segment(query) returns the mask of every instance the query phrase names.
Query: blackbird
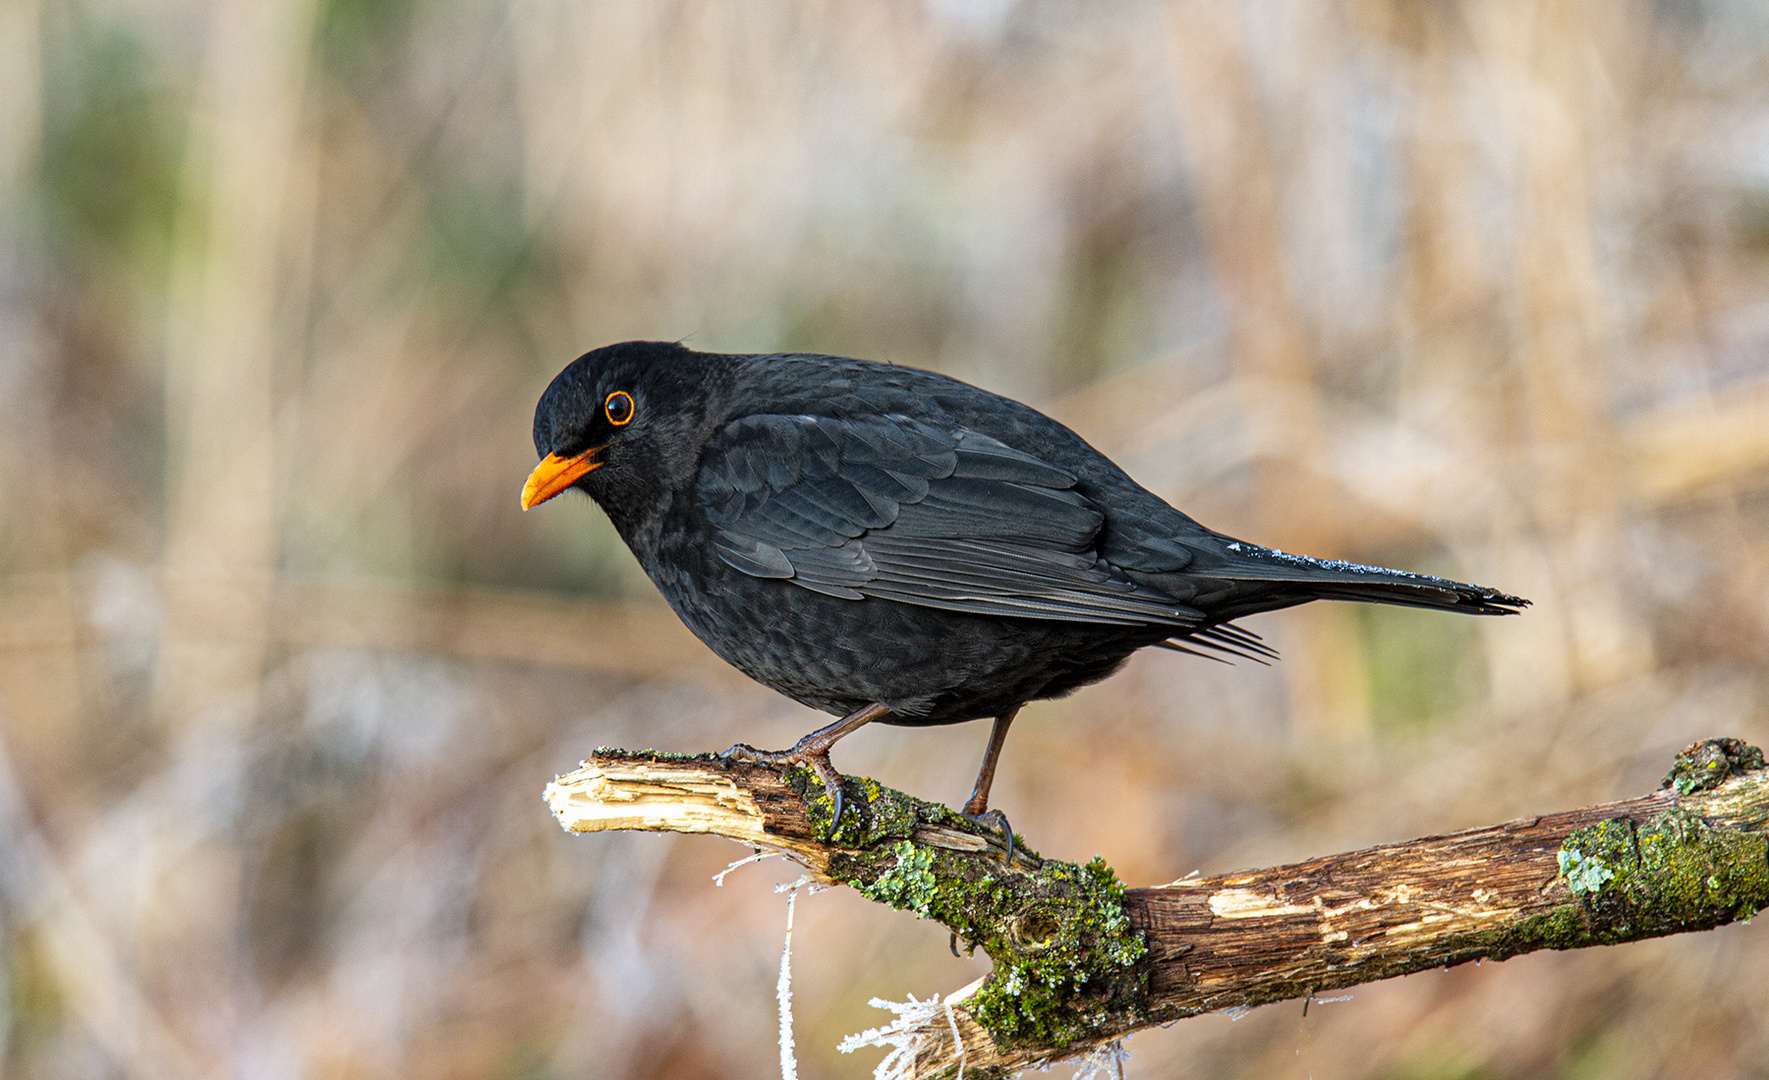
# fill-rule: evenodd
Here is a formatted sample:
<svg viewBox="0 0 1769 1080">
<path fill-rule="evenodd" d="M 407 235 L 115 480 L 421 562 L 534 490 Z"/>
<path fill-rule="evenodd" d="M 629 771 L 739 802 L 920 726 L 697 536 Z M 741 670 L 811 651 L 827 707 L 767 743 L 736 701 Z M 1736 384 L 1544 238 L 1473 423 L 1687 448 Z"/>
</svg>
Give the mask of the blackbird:
<svg viewBox="0 0 1769 1080">
<path fill-rule="evenodd" d="M 720 355 L 660 342 L 627 342 L 586 352 L 555 377 L 537 405 L 532 438 L 541 457 L 521 495 L 526 510 L 575 486 L 599 504 L 677 615 L 713 651 L 751 677 L 802 703 L 842 717 L 781 752 L 761 752 L 742 743 L 725 752 L 734 759 L 809 765 L 824 782 L 832 803 L 832 831 L 841 818 L 841 780 L 828 758 L 834 742 L 871 721 L 917 727 L 993 718 L 993 732 L 965 813 L 1002 828 L 1012 857 L 1012 827 L 986 803 L 1003 740 L 1019 707 L 1103 679 L 1143 646 L 1270 660 L 1276 652 L 1232 620 L 1319 599 L 1366 601 L 1485 615 L 1514 614 L 1529 601 L 1484 587 L 1400 571 L 1288 554 L 1213 532 L 1162 501 L 1068 428 L 1028 406 L 938 374 L 875 362 L 815 354 Z"/>
</svg>

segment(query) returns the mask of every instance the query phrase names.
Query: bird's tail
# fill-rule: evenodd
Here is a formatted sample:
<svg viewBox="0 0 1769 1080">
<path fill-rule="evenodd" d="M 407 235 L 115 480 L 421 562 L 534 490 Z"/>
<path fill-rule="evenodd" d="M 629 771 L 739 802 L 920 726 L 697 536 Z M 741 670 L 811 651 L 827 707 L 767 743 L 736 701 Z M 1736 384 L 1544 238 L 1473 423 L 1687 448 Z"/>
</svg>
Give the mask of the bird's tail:
<svg viewBox="0 0 1769 1080">
<path fill-rule="evenodd" d="M 1229 586 L 1225 595 L 1208 609 L 1227 619 L 1323 599 L 1357 601 L 1448 610 L 1477 615 L 1510 615 L 1530 605 L 1528 600 L 1487 587 L 1432 576 L 1347 562 L 1300 556 L 1224 538 L 1219 564 L 1196 570 Z"/>
<path fill-rule="evenodd" d="M 1295 555 L 1224 537 L 1217 548 L 1187 571 L 1210 582 L 1192 603 L 1210 613 L 1209 623 L 1169 644 L 1188 652 L 1197 647 L 1263 662 L 1277 655 L 1251 632 L 1231 624 L 1233 619 L 1319 600 L 1344 600 L 1444 610 L 1477 615 L 1516 615 L 1530 601 L 1487 587 L 1393 569 Z"/>
</svg>

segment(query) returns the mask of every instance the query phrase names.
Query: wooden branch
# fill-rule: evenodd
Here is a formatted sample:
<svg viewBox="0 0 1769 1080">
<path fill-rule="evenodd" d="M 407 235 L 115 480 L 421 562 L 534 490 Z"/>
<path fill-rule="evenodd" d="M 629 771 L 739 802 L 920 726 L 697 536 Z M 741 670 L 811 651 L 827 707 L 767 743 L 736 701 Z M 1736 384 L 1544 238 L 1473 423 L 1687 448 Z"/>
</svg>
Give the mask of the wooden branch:
<svg viewBox="0 0 1769 1080">
<path fill-rule="evenodd" d="M 1009 870 L 1002 840 L 947 809 L 853 776 L 845 781 L 851 816 L 828 838 L 829 801 L 811 772 L 685 756 L 606 749 L 547 787 L 546 799 L 563 827 L 574 832 L 626 829 L 714 834 L 787 854 L 825 880 L 851 885 L 872 899 L 937 920 L 994 960 L 992 975 L 902 1019 L 890 1035 L 920 1076 L 998 1076 L 1081 1053 L 1144 1027 L 1223 1008 L 1255 1006 L 1482 958 L 1501 959 L 1540 949 L 1572 949 L 1716 927 L 1769 907 L 1769 774 L 1761 751 L 1729 738 L 1695 744 L 1679 755 L 1661 790 L 1639 798 L 1254 871 L 1127 890 L 1100 859 L 1085 865 L 1042 859 L 1021 845 Z"/>
</svg>

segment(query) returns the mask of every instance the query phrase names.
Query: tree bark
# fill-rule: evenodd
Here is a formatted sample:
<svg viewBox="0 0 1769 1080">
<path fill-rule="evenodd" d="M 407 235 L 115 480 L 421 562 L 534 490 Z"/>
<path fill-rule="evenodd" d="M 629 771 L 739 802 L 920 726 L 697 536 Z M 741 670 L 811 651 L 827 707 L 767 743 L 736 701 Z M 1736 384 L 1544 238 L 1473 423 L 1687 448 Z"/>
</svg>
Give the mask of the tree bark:
<svg viewBox="0 0 1769 1080">
<path fill-rule="evenodd" d="M 1144 1027 L 1227 1007 L 1248 1007 L 1484 958 L 1497 960 L 1540 949 L 1572 949 L 1717 927 L 1769 907 L 1769 773 L 1760 749 L 1716 738 L 1685 749 L 1657 792 L 1637 798 L 1259 870 L 1127 890 L 1100 859 L 1084 866 L 1040 857 L 1019 842 L 1010 869 L 1002 838 L 946 809 L 854 776 L 846 779 L 847 815 L 829 836 L 829 801 L 812 773 L 698 757 L 606 749 L 548 786 L 545 797 L 563 827 L 574 833 L 626 829 L 714 834 L 787 854 L 820 878 L 853 886 L 874 900 L 939 921 L 995 962 L 990 976 L 900 1018 L 888 1038 L 917 1076 L 997 1076 L 1083 1053 Z"/>
</svg>

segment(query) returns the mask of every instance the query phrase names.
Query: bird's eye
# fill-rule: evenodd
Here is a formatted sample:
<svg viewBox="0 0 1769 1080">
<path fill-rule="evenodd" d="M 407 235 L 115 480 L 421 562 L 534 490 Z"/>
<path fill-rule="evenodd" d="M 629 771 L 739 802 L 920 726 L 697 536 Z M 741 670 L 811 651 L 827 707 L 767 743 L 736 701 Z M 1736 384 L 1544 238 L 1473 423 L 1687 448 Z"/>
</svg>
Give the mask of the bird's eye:
<svg viewBox="0 0 1769 1080">
<path fill-rule="evenodd" d="M 604 407 L 608 421 L 615 426 L 624 426 L 633 419 L 636 409 L 633 397 L 625 391 L 614 391 L 607 396 Z"/>
</svg>

